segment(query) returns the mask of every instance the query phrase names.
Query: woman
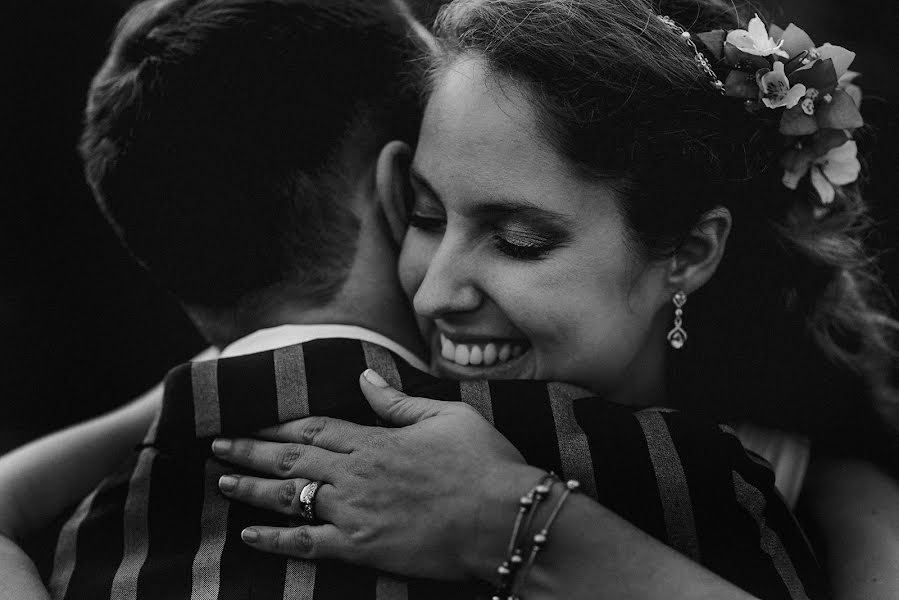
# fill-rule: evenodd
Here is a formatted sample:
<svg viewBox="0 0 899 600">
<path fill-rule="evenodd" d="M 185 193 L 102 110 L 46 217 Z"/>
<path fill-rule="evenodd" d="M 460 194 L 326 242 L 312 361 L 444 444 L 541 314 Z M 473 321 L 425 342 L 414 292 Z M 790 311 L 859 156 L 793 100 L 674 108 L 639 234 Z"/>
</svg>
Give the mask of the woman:
<svg viewBox="0 0 899 600">
<path fill-rule="evenodd" d="M 570 381 L 623 404 L 683 407 L 730 420 L 741 419 L 796 428 L 814 421 L 810 403 L 795 398 L 846 393 L 847 383 L 830 365 L 832 361 L 862 373 L 882 415 L 895 415 L 896 391 L 886 383 L 893 355 L 887 341 L 895 324 L 876 308 L 858 236 L 864 205 L 854 181 L 817 160 L 784 156 L 784 135 L 766 123 L 760 107 L 720 93 L 736 84 L 707 69 L 686 37 L 641 2 L 613 6 L 589 2 L 499 2 L 475 0 L 452 2 L 438 19 L 437 32 L 444 49 L 430 74 L 427 110 L 411 174 L 414 194 L 400 265 L 402 282 L 420 316 L 437 372 L 455 378 L 533 378 Z M 663 11 L 699 32 L 740 29 L 730 4 L 668 2 Z M 894 582 L 859 587 L 858 576 L 844 573 L 835 554 L 830 557 L 839 595 L 871 598 L 895 592 Z M 766 51 L 787 53 L 765 32 L 732 66 L 751 64 Z M 350 561 L 375 561 L 361 542 L 334 554 Z M 391 504 L 387 500 L 347 520 L 382 517 Z M 270 541 L 268 529 L 257 529 L 256 547 L 284 551 Z M 271 506 L 263 497 L 239 488 L 231 497 Z M 466 489 L 461 507 L 489 495 L 489 490 Z M 870 485 L 888 496 L 896 491 L 886 478 Z M 803 168 L 812 171 L 812 184 L 796 189 Z M 881 549 L 895 554 L 897 537 L 888 535 Z M 760 19 L 743 37 L 759 38 Z M 832 148 L 855 148 L 846 138 Z M 784 99 L 765 95 L 771 105 Z"/>
<path fill-rule="evenodd" d="M 721 141 L 700 136 L 701 145 L 686 134 L 697 130 L 717 134 L 734 125 L 737 140 L 747 125 L 724 123 L 709 127 L 702 122 L 718 113 L 699 84 L 702 74 L 680 36 L 653 20 L 645 6 L 635 4 L 631 21 L 591 13 L 586 3 L 457 3 L 444 16 L 442 34 L 458 45 L 435 75 L 428 115 L 416 161 L 416 199 L 402 261 L 404 284 L 426 318 L 439 371 L 458 376 L 546 377 L 577 382 L 624 404 L 682 405 L 683 399 L 669 394 L 664 344 L 671 314 L 668 303 L 678 290 L 691 294 L 711 279 L 723 255 L 732 224 L 746 217 L 754 234 L 770 206 L 790 207 L 762 194 L 761 206 L 739 205 L 731 176 L 710 185 L 707 162 L 710 146 Z M 569 102 L 567 114 L 552 98 L 527 87 L 564 70 L 561 64 L 572 63 L 568 87 L 558 87 L 560 97 L 581 93 L 594 104 Z M 605 54 L 589 55 L 599 45 L 598 26 L 620 27 L 622 46 L 605 48 Z M 517 72 L 529 46 L 556 47 L 528 72 Z M 613 73 L 601 70 L 624 57 L 644 57 L 640 68 Z M 614 114 L 611 124 L 577 117 L 576 108 L 587 114 Z M 486 49 L 475 45 L 480 27 L 482 46 L 500 40 L 491 63 Z M 684 326 L 691 334 L 687 352 L 704 339 L 691 328 L 689 315 Z M 492 531 L 506 537 L 511 524 L 502 515 Z M 673 88 L 684 94 L 669 111 L 664 101 Z M 657 201 L 673 189 L 681 190 L 674 203 Z M 625 208 L 622 197 L 645 200 Z M 736 196 L 722 209 L 717 208 L 728 193 Z M 652 44 L 641 55 L 637 47 L 648 40 Z M 699 115 L 683 110 L 694 102 Z M 746 118 L 741 105 L 733 116 Z M 642 127 L 640 138 L 626 138 Z M 553 45 L 543 36 L 555 32 Z"/>
</svg>

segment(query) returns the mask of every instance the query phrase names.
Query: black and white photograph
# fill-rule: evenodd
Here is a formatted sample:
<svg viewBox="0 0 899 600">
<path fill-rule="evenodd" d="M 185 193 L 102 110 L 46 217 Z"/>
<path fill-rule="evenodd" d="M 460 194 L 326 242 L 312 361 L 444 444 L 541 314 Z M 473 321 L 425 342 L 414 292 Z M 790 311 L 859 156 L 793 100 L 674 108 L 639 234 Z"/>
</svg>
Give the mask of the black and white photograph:
<svg viewBox="0 0 899 600">
<path fill-rule="evenodd" d="M 9 1 L 3 28 L 5 166 L 0 239 L 0 600 L 898 600 L 899 585 L 899 9 L 891 0 L 85 0 L 76 2 Z"/>
</svg>

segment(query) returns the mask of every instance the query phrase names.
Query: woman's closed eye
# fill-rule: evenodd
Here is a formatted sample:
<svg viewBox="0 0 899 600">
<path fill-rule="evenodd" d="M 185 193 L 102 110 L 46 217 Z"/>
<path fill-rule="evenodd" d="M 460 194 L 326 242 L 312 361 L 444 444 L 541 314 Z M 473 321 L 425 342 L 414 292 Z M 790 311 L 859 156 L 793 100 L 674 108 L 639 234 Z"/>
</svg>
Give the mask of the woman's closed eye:
<svg viewBox="0 0 899 600">
<path fill-rule="evenodd" d="M 523 260 L 536 260 L 542 258 L 553 249 L 559 245 L 558 241 L 550 237 L 530 231 L 513 228 L 499 228 L 494 231 L 493 236 L 496 248 L 502 253 L 512 258 Z"/>
<path fill-rule="evenodd" d="M 446 225 L 446 218 L 444 215 L 428 214 L 414 210 L 408 215 L 408 226 L 428 232 L 438 232 L 443 230 Z"/>
</svg>

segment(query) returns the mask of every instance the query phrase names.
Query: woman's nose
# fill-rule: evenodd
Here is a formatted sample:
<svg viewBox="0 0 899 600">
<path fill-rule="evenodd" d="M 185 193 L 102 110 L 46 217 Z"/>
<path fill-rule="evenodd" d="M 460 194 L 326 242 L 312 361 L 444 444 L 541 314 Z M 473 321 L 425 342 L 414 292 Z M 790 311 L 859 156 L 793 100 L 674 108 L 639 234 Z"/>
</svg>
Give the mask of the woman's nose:
<svg viewBox="0 0 899 600">
<path fill-rule="evenodd" d="M 462 241 L 454 242 L 445 238 L 432 258 L 422 282 L 413 299 L 413 307 L 418 315 L 432 319 L 441 318 L 449 314 L 466 312 L 475 310 L 482 304 L 482 296 L 475 283 L 476 265 L 470 254 L 465 252 Z"/>
</svg>

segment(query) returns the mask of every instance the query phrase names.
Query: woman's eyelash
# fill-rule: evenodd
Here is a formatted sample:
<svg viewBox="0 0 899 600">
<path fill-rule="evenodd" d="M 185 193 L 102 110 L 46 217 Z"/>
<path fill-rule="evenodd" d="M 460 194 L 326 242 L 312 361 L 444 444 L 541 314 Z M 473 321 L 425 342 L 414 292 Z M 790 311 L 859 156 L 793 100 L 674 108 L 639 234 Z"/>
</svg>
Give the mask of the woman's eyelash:
<svg viewBox="0 0 899 600">
<path fill-rule="evenodd" d="M 512 258 L 524 260 L 536 260 L 541 258 L 547 254 L 555 245 L 553 242 L 537 239 L 532 236 L 512 236 L 498 232 L 493 235 L 496 247 L 501 252 Z"/>
<path fill-rule="evenodd" d="M 438 231 L 445 227 L 445 218 L 428 216 L 412 212 L 408 217 L 408 226 L 427 231 Z"/>
</svg>

